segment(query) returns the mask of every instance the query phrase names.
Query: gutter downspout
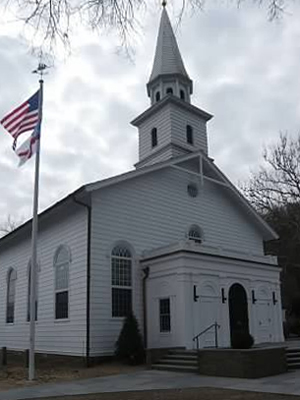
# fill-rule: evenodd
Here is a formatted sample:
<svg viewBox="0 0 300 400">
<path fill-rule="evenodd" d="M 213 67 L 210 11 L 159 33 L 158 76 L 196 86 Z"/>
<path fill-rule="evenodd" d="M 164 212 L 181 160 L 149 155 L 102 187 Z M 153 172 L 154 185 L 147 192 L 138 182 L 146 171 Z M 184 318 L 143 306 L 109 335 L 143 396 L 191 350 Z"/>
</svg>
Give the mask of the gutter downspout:
<svg viewBox="0 0 300 400">
<path fill-rule="evenodd" d="M 146 350 L 147 348 L 147 314 L 146 295 L 146 281 L 149 276 L 150 269 L 148 268 L 150 267 L 145 267 L 143 270 L 144 274 L 143 281 L 143 320 L 144 341 L 144 346 Z"/>
<path fill-rule="evenodd" d="M 90 205 L 84 203 L 79 201 L 74 197 L 73 198 L 74 202 L 86 208 L 87 210 L 87 277 L 86 275 L 87 281 L 87 290 L 86 313 L 86 367 L 90 367 L 90 296 L 91 264 L 91 211 L 92 209 Z"/>
</svg>

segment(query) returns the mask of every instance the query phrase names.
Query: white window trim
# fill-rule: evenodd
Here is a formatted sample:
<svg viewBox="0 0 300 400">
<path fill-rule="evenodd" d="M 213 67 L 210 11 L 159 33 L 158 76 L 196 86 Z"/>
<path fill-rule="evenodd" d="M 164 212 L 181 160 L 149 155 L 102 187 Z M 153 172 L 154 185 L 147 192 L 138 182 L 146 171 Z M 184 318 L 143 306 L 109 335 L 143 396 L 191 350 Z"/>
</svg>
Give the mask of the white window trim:
<svg viewBox="0 0 300 400">
<path fill-rule="evenodd" d="M 132 246 L 126 241 L 121 240 L 114 243 L 109 249 L 108 259 L 109 261 L 109 267 L 110 275 L 109 273 L 110 285 L 110 294 L 109 292 L 110 300 L 110 309 L 109 307 L 110 317 L 111 321 L 119 322 L 124 320 L 125 316 L 113 316 L 112 299 L 112 288 L 123 289 L 131 289 L 131 304 L 132 312 L 135 313 L 135 306 L 134 302 L 135 290 L 135 282 L 134 275 L 135 271 L 136 259 L 135 252 Z M 120 286 L 112 284 L 112 260 L 114 256 L 112 254 L 113 250 L 117 247 L 126 247 L 129 251 L 131 255 L 131 286 Z M 126 256 L 124 259 L 128 259 Z"/>
<path fill-rule="evenodd" d="M 171 297 L 169 296 L 163 296 L 165 297 L 160 297 L 158 300 L 158 307 L 159 325 L 159 334 L 162 336 L 166 336 L 172 334 L 172 306 Z M 169 317 L 170 315 L 170 330 L 168 331 L 161 331 L 160 318 L 161 318 L 160 309 L 160 301 L 163 300 L 169 300 L 169 304 L 170 312 Z"/>
<path fill-rule="evenodd" d="M 5 324 L 8 325 L 14 325 L 15 321 L 15 317 L 16 299 L 16 289 L 17 273 L 16 269 L 12 267 L 10 267 L 7 272 L 6 292 L 6 298 L 5 317 Z M 7 322 L 8 301 L 11 279 L 12 274 L 15 274 L 15 279 L 14 277 L 15 285 L 15 290 L 13 302 L 14 313 L 13 314 L 13 321 L 11 322 Z"/>
<path fill-rule="evenodd" d="M 203 230 L 201 229 L 199 225 L 195 224 L 193 224 L 189 226 L 186 232 L 186 234 L 187 240 L 192 241 L 196 243 L 201 244 L 204 240 Z M 189 233 L 191 229 L 195 229 L 195 230 L 199 231 L 200 235 L 199 239 L 197 241 L 197 238 L 189 235 Z"/>
<path fill-rule="evenodd" d="M 71 268 L 70 268 L 72 260 L 71 251 L 68 245 L 64 244 L 60 244 L 57 248 L 54 255 L 53 262 L 54 275 L 53 296 L 53 318 L 55 323 L 62 323 L 69 322 L 70 320 L 70 274 Z M 59 253 L 63 248 L 67 250 L 68 254 L 68 288 L 66 289 L 60 289 L 56 290 L 56 269 L 57 265 L 61 265 L 56 263 L 57 257 Z M 66 318 L 56 318 L 56 294 L 58 293 L 65 292 L 67 291 L 68 293 L 68 317 Z"/>
</svg>

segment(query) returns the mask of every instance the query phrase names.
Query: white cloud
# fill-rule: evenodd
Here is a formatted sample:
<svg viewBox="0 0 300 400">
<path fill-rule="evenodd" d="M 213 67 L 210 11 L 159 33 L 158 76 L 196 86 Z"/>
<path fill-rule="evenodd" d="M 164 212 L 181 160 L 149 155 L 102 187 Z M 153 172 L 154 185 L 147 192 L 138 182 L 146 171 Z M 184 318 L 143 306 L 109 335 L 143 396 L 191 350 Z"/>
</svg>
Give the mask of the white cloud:
<svg viewBox="0 0 300 400">
<path fill-rule="evenodd" d="M 279 130 L 288 130 L 292 133 L 298 133 L 300 114 L 299 98 L 300 86 L 299 76 L 300 64 L 299 23 L 300 7 L 295 5 L 291 13 L 278 22 L 268 23 L 265 10 L 245 4 L 239 9 L 211 3 L 207 9 L 190 17 L 186 16 L 177 32 L 179 44 L 187 70 L 194 83 L 193 104 L 214 114 L 214 118 L 208 125 L 210 154 L 229 177 L 235 182 L 248 176 L 250 168 L 254 168 L 261 159 L 262 145 L 277 139 Z M 147 15 L 144 34 L 137 37 L 134 63 L 115 52 L 115 39 L 106 36 L 82 35 L 72 55 L 65 60 L 58 60 L 46 77 L 41 166 L 40 203 L 42 210 L 83 184 L 128 170 L 137 161 L 138 153 L 137 131 L 128 123 L 150 105 L 145 86 L 150 73 L 159 21 L 159 10 L 151 9 Z M 37 78 L 30 73 L 36 66 L 36 61 L 22 40 L 9 29 L 9 35 L 4 36 L 5 29 L 1 27 L 0 47 L 1 79 L 0 117 L 31 95 L 37 86 Z M 0 212 L 3 217 L 11 213 L 17 219 L 21 216 L 30 217 L 32 204 L 33 160 L 19 170 L 16 166 L 17 160 L 11 149 L 11 137 L 0 127 Z"/>
</svg>

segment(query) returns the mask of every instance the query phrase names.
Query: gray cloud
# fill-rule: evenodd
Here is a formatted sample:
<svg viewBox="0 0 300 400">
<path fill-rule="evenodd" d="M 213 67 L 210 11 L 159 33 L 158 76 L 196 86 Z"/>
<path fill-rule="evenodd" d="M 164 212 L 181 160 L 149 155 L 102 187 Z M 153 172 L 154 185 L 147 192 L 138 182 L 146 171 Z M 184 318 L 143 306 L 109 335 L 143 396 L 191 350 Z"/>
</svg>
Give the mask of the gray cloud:
<svg viewBox="0 0 300 400">
<path fill-rule="evenodd" d="M 286 15 L 282 21 L 271 23 L 267 21 L 265 11 L 257 7 L 244 5 L 240 10 L 211 3 L 204 13 L 200 12 L 191 18 L 186 16 L 177 32 L 179 44 L 187 69 L 194 82 L 193 104 L 214 114 L 215 118 L 208 125 L 210 153 L 216 162 L 233 181 L 245 179 L 261 159 L 262 146 L 276 139 L 280 130 L 298 131 L 300 115 L 299 101 L 300 85 L 299 75 L 300 63 L 299 25 L 300 7 L 295 5 L 292 16 Z M 46 78 L 41 164 L 40 209 L 44 209 L 83 184 L 126 171 L 138 160 L 138 142 L 137 131 L 128 123 L 150 106 L 145 86 L 149 77 L 154 50 L 159 19 L 159 11 L 153 11 L 148 14 L 143 37 L 138 37 L 134 65 L 128 58 L 117 55 L 105 36 L 81 45 L 65 63 L 58 63 Z M 1 79 L 0 117 L 31 95 L 37 86 L 36 77 L 30 73 L 36 62 L 22 42 L 3 35 L 0 40 Z M 33 159 L 19 170 L 16 166 L 17 160 L 11 149 L 12 139 L 0 127 L 0 211 L 2 216 L 11 215 L 30 217 L 32 202 Z"/>
</svg>

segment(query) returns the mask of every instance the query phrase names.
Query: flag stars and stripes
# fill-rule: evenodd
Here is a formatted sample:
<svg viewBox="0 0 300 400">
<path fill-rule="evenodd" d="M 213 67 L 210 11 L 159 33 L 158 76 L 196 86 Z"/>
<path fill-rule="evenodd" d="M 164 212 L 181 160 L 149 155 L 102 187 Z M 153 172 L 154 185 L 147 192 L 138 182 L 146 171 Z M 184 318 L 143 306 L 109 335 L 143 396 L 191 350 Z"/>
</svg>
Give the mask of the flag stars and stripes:
<svg viewBox="0 0 300 400">
<path fill-rule="evenodd" d="M 40 135 L 41 116 L 39 110 L 39 103 L 40 89 L 36 93 L 27 100 L 4 117 L 0 122 L 7 131 L 11 134 L 14 139 L 13 145 L 13 149 L 18 156 L 20 161 L 19 166 L 23 164 L 35 154 L 37 150 L 37 145 Z M 30 137 L 21 144 L 18 149 L 16 149 L 18 137 L 22 134 L 31 131 L 32 131 Z"/>
<path fill-rule="evenodd" d="M 39 120 L 39 115 L 38 102 L 39 90 L 35 94 L 22 104 L 5 116 L 0 122 L 7 131 L 12 135 L 14 139 L 13 147 L 15 150 L 17 140 L 19 136 L 23 133 L 33 130 L 36 126 Z"/>
</svg>

